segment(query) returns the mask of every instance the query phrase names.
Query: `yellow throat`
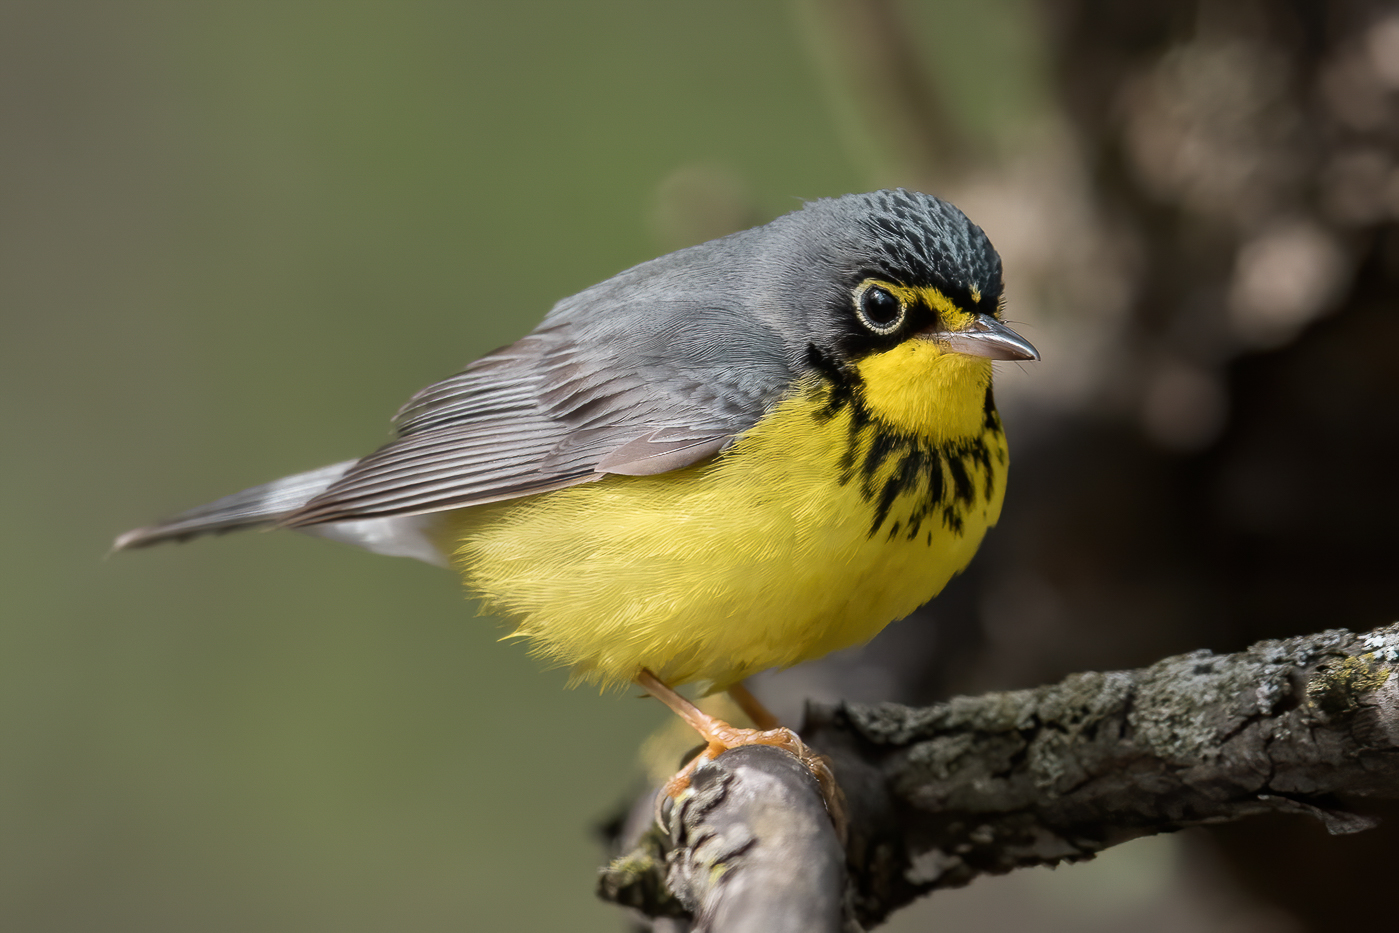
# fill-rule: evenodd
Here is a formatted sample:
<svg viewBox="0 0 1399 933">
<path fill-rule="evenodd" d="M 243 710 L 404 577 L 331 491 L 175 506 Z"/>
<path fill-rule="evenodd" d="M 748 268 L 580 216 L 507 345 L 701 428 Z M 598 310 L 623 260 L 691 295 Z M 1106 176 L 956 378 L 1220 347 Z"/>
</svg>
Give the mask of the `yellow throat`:
<svg viewBox="0 0 1399 933">
<path fill-rule="evenodd" d="M 702 680 L 718 690 L 762 669 L 788 666 L 867 640 L 936 595 L 967 564 L 1001 511 L 1008 459 L 1004 435 L 992 401 L 990 361 L 942 351 L 930 340 L 912 339 L 858 362 L 850 373 L 807 377 L 724 453 L 703 464 L 655 476 L 617 476 L 523 499 L 462 509 L 448 516 L 446 550 L 485 609 L 511 619 L 536 654 L 574 669 L 575 680 L 624 685 L 644 666 L 670 685 Z"/>
</svg>

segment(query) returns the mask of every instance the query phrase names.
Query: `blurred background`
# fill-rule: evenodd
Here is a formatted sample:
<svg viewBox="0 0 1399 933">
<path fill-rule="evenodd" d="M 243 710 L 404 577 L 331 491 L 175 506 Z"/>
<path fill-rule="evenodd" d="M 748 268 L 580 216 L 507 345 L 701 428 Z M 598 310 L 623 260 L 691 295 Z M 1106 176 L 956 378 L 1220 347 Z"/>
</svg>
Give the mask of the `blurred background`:
<svg viewBox="0 0 1399 933">
<path fill-rule="evenodd" d="M 411 392 L 529 330 L 554 301 L 658 253 L 767 220 L 809 199 L 901 183 L 949 197 L 986 229 L 1006 260 L 1010 317 L 1046 360 L 997 375 L 1015 462 L 1004 519 L 970 570 L 931 607 L 861 650 L 759 680 L 754 689 L 795 722 L 804 697 L 929 701 L 950 693 L 1028 686 L 1078 670 L 1144 665 L 1166 654 L 1340 626 L 1363 629 L 1399 618 L 1399 365 L 1399 8 L 1370 0 L 999 0 L 533 4 L 404 2 L 6 2 L 0 6 L 0 529 L 0 925 L 12 930 L 619 930 L 621 914 L 593 900 L 597 824 L 638 789 L 637 747 L 665 719 L 655 703 L 565 689 L 463 601 L 451 574 L 290 534 L 245 535 L 103 559 L 115 533 L 249 485 L 367 452 L 386 437 L 387 418 Z M 1305 822 L 1278 819 L 1133 842 L 1083 866 L 1018 873 L 931 898 L 894 918 L 896 930 L 1309 931 L 1382 920 L 1399 844 L 1394 828 L 1334 840 Z"/>
</svg>

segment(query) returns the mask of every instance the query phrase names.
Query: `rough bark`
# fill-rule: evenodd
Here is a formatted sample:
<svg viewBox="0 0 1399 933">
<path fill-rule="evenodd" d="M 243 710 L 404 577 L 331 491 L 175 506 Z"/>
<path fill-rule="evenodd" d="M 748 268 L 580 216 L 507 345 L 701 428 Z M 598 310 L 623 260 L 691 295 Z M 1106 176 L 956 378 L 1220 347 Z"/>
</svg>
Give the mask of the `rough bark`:
<svg viewBox="0 0 1399 933">
<path fill-rule="evenodd" d="M 848 804 L 852 824 L 844 858 L 810 824 L 821 812 L 814 782 L 793 780 L 790 756 L 770 750 L 739 749 L 696 771 L 695 787 L 635 849 L 603 873 L 602 894 L 653 915 L 698 915 L 703 928 L 721 933 L 747 928 L 730 919 L 759 910 L 774 918 L 819 905 L 820 914 L 802 914 L 805 929 L 837 929 L 829 924 L 876 925 L 895 909 L 934 889 L 964 885 L 980 874 L 1089 858 L 1106 847 L 1145 835 L 1272 812 L 1303 812 L 1321 819 L 1333 834 L 1367 830 L 1375 820 L 1349 811 L 1355 799 L 1399 800 L 1399 679 L 1390 676 L 1399 659 L 1398 623 L 1362 635 L 1336 630 L 1286 640 L 1264 641 L 1237 655 L 1194 651 L 1135 671 L 1078 674 L 1037 689 L 958 698 L 926 708 L 842 705 L 810 707 L 802 738 L 830 759 Z M 844 869 L 849 875 L 840 897 L 830 891 Z M 734 911 L 727 897 L 743 898 L 744 910 Z"/>
</svg>

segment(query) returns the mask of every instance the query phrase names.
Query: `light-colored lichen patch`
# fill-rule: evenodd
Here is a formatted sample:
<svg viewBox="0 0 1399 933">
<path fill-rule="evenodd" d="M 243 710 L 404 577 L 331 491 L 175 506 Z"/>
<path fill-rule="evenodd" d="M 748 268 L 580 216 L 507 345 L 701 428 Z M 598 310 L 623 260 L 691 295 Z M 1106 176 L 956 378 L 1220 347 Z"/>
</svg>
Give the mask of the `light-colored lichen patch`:
<svg viewBox="0 0 1399 933">
<path fill-rule="evenodd" d="M 1399 632 L 1391 628 L 1370 633 L 1364 638 L 1363 645 L 1366 650 L 1374 655 L 1377 660 L 1389 663 L 1399 662 Z"/>
</svg>

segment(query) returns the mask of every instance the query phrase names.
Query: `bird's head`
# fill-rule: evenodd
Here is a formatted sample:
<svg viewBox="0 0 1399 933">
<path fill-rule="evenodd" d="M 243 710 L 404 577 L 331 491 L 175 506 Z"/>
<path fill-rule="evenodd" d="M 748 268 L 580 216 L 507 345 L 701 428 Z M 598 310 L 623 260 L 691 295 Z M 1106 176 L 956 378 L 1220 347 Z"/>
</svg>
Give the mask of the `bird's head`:
<svg viewBox="0 0 1399 933">
<path fill-rule="evenodd" d="M 782 237 L 787 243 L 784 276 L 787 293 L 808 295 L 801 308 L 789 308 L 788 340 L 805 338 L 809 364 L 860 382 L 872 413 L 899 427 L 954 437 L 979 431 L 993 360 L 1038 360 L 1037 350 L 1000 320 L 1003 290 L 1000 258 L 983 231 L 952 205 L 933 196 L 899 189 L 817 201 L 786 217 Z"/>
</svg>

